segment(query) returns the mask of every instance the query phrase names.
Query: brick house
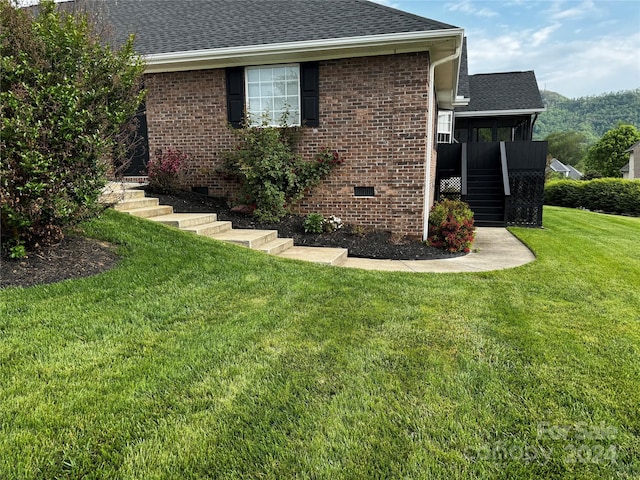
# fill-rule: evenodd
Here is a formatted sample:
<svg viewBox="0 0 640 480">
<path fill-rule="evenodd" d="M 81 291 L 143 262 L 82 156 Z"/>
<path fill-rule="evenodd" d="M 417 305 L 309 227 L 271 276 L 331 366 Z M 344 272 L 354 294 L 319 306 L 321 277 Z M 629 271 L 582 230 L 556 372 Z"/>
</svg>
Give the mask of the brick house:
<svg viewBox="0 0 640 480">
<path fill-rule="evenodd" d="M 423 237 L 434 192 L 436 157 L 436 121 L 438 108 L 452 109 L 456 102 L 463 29 L 363 0 L 270 0 L 192 0 L 184 2 L 157 0 L 121 0 L 101 5 L 120 42 L 127 33 L 136 33 L 136 49 L 148 62 L 145 76 L 148 152 L 172 146 L 190 154 L 192 163 L 186 186 L 216 196 L 233 196 L 238 188 L 217 171 L 224 151 L 233 147 L 234 137 L 228 125 L 238 125 L 244 112 L 257 116 L 266 108 L 278 120 L 284 104 L 289 105 L 290 123 L 303 126 L 299 152 L 308 159 L 324 147 L 337 150 L 345 162 L 324 182 L 303 199 L 297 207 L 300 213 L 316 212 L 339 215 L 346 222 Z"/>
<path fill-rule="evenodd" d="M 463 29 L 364 0 L 190 0 L 186 2 L 159 0 L 120 0 L 96 3 L 113 28 L 114 42 L 122 42 L 130 32 L 136 34 L 136 49 L 146 59 L 145 86 L 147 90 L 146 109 L 139 114 L 147 142 L 145 153 L 172 146 L 190 154 L 191 162 L 184 187 L 212 195 L 233 199 L 239 192 L 238 185 L 219 172 L 225 152 L 233 148 L 235 138 L 229 126 L 239 127 L 245 113 L 254 120 L 267 111 L 275 125 L 285 109 L 290 113 L 289 123 L 302 127 L 299 153 L 309 160 L 324 147 L 338 151 L 344 163 L 294 207 L 301 214 L 313 212 L 339 216 L 348 223 L 426 238 L 429 211 L 454 163 L 460 183 L 460 197 L 470 203 L 479 225 L 542 225 L 542 188 L 547 146 L 530 141 L 537 114 L 544 110 L 533 71 L 469 76 Z M 462 162 L 461 149 L 469 153 L 467 162 Z M 483 159 L 492 156 L 491 166 Z"/>
</svg>

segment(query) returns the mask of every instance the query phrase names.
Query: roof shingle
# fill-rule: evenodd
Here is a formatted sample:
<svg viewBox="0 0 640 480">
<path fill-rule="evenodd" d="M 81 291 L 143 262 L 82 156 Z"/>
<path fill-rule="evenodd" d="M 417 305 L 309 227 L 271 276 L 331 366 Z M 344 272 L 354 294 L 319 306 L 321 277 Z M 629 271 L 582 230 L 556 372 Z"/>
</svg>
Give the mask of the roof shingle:
<svg viewBox="0 0 640 480">
<path fill-rule="evenodd" d="M 109 23 L 114 27 L 115 44 L 122 43 L 129 33 L 136 33 L 136 50 L 143 55 L 152 54 L 283 43 L 401 33 L 452 29 L 456 27 L 364 0 L 181 0 L 119 0 L 115 2 L 99 2 Z"/>
<path fill-rule="evenodd" d="M 469 83 L 470 102 L 468 106 L 457 108 L 456 112 L 477 112 L 507 110 L 544 110 L 544 106 L 533 70 L 532 71 L 518 72 L 497 73 L 470 75 L 468 79 Z"/>
</svg>

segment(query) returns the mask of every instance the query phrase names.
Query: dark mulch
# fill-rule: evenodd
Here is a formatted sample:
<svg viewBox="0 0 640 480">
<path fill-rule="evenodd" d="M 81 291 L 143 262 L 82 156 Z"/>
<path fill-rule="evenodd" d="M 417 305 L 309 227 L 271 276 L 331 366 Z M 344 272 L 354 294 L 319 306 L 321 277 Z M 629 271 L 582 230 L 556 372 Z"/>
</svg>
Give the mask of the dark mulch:
<svg viewBox="0 0 640 480">
<path fill-rule="evenodd" d="M 411 260 L 422 260 L 448 258 L 459 256 L 464 254 L 453 254 L 431 247 L 420 241 L 413 238 L 394 236 L 391 232 L 374 231 L 356 232 L 348 225 L 339 230 L 330 233 L 316 234 L 305 233 L 303 227 L 304 217 L 293 215 L 289 215 L 280 222 L 276 223 L 262 222 L 253 216 L 231 212 L 224 199 L 205 196 L 190 192 L 178 192 L 173 195 L 160 194 L 147 190 L 147 196 L 159 198 L 161 205 L 171 205 L 176 213 L 216 213 L 219 220 L 231 221 L 234 228 L 244 228 L 278 230 L 280 237 L 293 238 L 295 245 L 306 246 L 319 246 L 348 248 L 350 257 L 358 257 L 380 259 Z"/>
<path fill-rule="evenodd" d="M 119 258 L 110 244 L 96 240 L 75 236 L 67 236 L 59 244 L 46 247 L 34 252 L 30 252 L 27 258 L 15 259 L 2 258 L 0 262 L 0 288 L 15 286 L 26 287 L 57 282 L 64 280 L 91 276 L 113 268 L 117 263 Z"/>
</svg>

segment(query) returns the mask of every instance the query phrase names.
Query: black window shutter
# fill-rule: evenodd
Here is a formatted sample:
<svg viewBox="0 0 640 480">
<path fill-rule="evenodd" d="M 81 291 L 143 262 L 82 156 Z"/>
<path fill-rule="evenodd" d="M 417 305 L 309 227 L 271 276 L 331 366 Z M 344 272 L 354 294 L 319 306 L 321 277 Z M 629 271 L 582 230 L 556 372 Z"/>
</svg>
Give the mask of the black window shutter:
<svg viewBox="0 0 640 480">
<path fill-rule="evenodd" d="M 302 126 L 319 127 L 319 64 L 316 62 L 301 63 L 301 90 Z"/>
<path fill-rule="evenodd" d="M 238 67 L 236 68 L 226 68 L 227 105 L 228 122 L 235 128 L 241 128 L 242 126 L 244 111 L 244 67 Z"/>
</svg>

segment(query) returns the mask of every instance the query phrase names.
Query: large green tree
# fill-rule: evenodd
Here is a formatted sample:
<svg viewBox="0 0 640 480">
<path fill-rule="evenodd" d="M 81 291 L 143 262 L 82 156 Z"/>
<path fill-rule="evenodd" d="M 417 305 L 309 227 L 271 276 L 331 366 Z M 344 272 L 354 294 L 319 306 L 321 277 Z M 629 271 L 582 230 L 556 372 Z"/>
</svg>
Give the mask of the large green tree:
<svg viewBox="0 0 640 480">
<path fill-rule="evenodd" d="M 548 135 L 545 139 L 548 143 L 548 152 L 552 157 L 556 158 L 565 164 L 576 166 L 583 161 L 586 155 L 588 146 L 588 139 L 586 135 L 580 132 L 572 131 L 558 132 Z"/>
<path fill-rule="evenodd" d="M 35 13 L 30 9 L 23 9 L 10 0 L 0 0 L 0 146 L 2 153 L 0 165 L 0 203 L 2 248 L 16 257 L 25 253 L 25 247 L 55 242 L 62 238 L 64 228 L 95 213 L 98 200 L 119 139 L 123 137 L 123 127 L 133 116 L 142 96 L 140 85 L 144 66 L 133 50 L 133 37 L 122 47 L 111 47 L 99 34 L 100 26 L 85 13 L 64 13 L 50 0 L 43 0 Z"/>
<path fill-rule="evenodd" d="M 635 126 L 631 125 L 620 124 L 615 128 L 610 130 L 604 134 L 602 138 L 589 148 L 585 163 L 587 168 L 597 172 L 606 177 L 621 177 L 620 169 L 629 161 L 629 154 L 624 151 L 640 140 L 640 132 Z"/>
</svg>

